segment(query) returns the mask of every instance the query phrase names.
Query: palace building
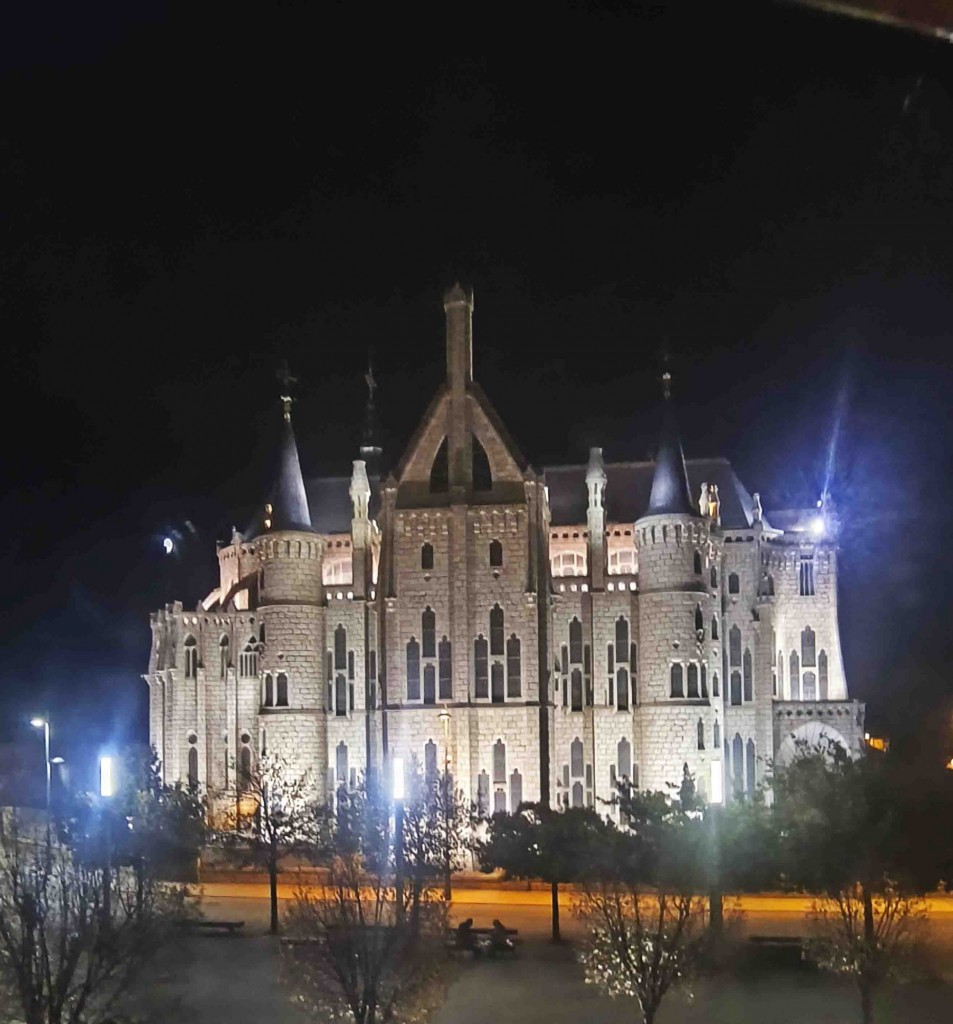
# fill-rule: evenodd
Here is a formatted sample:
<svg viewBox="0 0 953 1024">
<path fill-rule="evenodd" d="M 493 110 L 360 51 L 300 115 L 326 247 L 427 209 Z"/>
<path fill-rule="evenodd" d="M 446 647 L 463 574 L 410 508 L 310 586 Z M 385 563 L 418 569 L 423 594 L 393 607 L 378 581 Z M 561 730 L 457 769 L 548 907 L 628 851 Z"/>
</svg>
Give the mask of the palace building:
<svg viewBox="0 0 953 1024">
<path fill-rule="evenodd" d="M 591 449 L 588 464 L 531 468 L 472 375 L 472 293 L 457 284 L 445 294 L 447 375 L 393 472 L 379 476 L 380 451 L 369 434 L 350 477 L 303 479 L 287 396 L 275 485 L 255 529 L 218 548 L 220 584 L 191 610 L 178 601 L 153 613 L 148 683 L 150 736 L 168 781 L 181 780 L 232 797 L 257 758 L 274 752 L 311 776 L 327 797 L 398 758 L 417 758 L 426 771 L 451 770 L 462 791 L 485 813 L 515 809 L 521 801 L 543 799 L 558 807 L 608 805 L 620 777 L 652 790 L 679 783 L 686 765 L 707 799 L 736 798 L 754 790 L 772 759 L 790 756 L 796 739 L 831 738 L 853 752 L 863 746 L 863 704 L 849 700 L 838 629 L 836 524 L 826 509 L 765 511 L 722 457 L 686 461 L 667 394 L 655 461 L 607 463 L 600 448 Z"/>
</svg>

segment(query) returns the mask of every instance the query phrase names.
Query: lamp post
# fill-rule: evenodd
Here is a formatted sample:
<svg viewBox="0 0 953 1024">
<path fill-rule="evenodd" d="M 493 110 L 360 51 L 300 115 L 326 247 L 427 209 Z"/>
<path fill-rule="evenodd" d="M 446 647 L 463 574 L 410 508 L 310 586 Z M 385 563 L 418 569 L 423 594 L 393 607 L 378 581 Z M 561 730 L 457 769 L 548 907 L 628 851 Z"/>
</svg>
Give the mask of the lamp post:
<svg viewBox="0 0 953 1024">
<path fill-rule="evenodd" d="M 32 727 L 43 730 L 44 736 L 45 766 L 46 798 L 46 809 L 49 814 L 51 803 L 51 771 L 50 748 L 50 728 L 49 715 L 45 717 L 36 717 L 32 718 L 30 723 Z"/>
<path fill-rule="evenodd" d="M 450 782 L 450 768 L 451 762 L 449 740 L 449 732 L 451 716 L 449 709 L 444 705 L 438 716 L 443 728 L 444 742 L 444 768 L 441 782 L 442 788 L 442 799 L 445 829 L 444 872 L 444 898 L 449 901 L 452 895 L 451 881 L 452 865 L 450 806 L 451 801 Z"/>
<path fill-rule="evenodd" d="M 398 926 L 404 925 L 404 867 L 403 826 L 404 810 L 403 803 L 405 795 L 404 784 L 404 767 L 402 758 L 394 757 L 392 761 L 393 785 L 393 796 L 395 811 L 395 880 L 396 922 Z"/>
<path fill-rule="evenodd" d="M 103 818 L 106 849 L 103 882 L 103 930 L 108 931 L 111 926 L 111 900 L 112 844 L 111 808 L 109 802 L 115 791 L 115 758 L 109 755 L 101 755 L 99 759 L 100 775 L 100 795 L 103 801 Z"/>
</svg>

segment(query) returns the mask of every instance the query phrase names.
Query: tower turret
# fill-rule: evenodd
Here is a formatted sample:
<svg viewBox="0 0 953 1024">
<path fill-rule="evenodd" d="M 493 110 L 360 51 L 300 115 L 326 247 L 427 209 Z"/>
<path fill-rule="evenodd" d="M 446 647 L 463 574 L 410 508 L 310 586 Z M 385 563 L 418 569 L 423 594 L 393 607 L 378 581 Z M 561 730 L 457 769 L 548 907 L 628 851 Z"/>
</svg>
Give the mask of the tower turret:
<svg viewBox="0 0 953 1024">
<path fill-rule="evenodd" d="M 588 496 L 587 519 L 588 545 L 588 564 L 592 589 L 596 591 L 604 590 L 606 561 L 605 518 L 604 497 L 607 480 L 601 448 L 592 447 L 590 451 L 586 477 Z"/>
</svg>

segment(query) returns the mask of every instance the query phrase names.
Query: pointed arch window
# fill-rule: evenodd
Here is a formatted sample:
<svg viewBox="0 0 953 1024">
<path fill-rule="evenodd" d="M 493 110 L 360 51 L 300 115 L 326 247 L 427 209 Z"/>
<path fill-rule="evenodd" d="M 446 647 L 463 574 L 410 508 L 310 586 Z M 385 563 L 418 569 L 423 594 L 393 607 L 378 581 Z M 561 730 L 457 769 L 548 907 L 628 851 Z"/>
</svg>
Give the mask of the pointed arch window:
<svg viewBox="0 0 953 1024">
<path fill-rule="evenodd" d="M 743 664 L 743 686 L 744 702 L 750 702 L 753 700 L 753 682 L 752 659 L 750 649 L 746 648 L 744 653 Z"/>
<path fill-rule="evenodd" d="M 225 679 L 227 675 L 227 670 L 230 663 L 230 641 L 228 635 L 222 635 L 219 643 L 220 678 Z"/>
<path fill-rule="evenodd" d="M 197 666 L 198 662 L 197 653 L 197 642 L 194 636 L 190 635 L 186 637 L 184 644 L 185 650 L 185 679 L 195 679 L 197 675 Z"/>
<path fill-rule="evenodd" d="M 337 674 L 335 681 L 335 716 L 344 718 L 347 714 L 347 682 L 343 674 Z"/>
<path fill-rule="evenodd" d="M 349 758 L 347 745 L 344 741 L 340 741 L 335 749 L 335 776 L 337 785 L 341 786 L 346 784 L 348 777 Z"/>
<path fill-rule="evenodd" d="M 721 736 L 720 723 L 716 720 L 713 726 L 713 750 L 719 751 L 721 747 Z"/>
<path fill-rule="evenodd" d="M 427 705 L 432 705 L 436 703 L 436 671 L 433 663 L 428 663 L 424 666 L 423 677 L 423 702 Z"/>
<path fill-rule="evenodd" d="M 717 616 L 713 616 L 711 622 L 711 640 L 719 640 L 719 634 L 718 621 Z"/>
<path fill-rule="evenodd" d="M 569 636 L 570 642 L 569 646 L 570 662 L 574 664 L 582 664 L 583 656 L 582 625 L 579 619 L 574 616 L 569 625 Z"/>
<path fill-rule="evenodd" d="M 816 634 L 809 625 L 801 632 L 801 662 L 803 668 L 816 667 Z"/>
<path fill-rule="evenodd" d="M 241 748 L 239 758 L 239 787 L 242 792 L 246 791 L 251 782 L 252 772 L 252 760 L 251 749 L 245 742 Z"/>
<path fill-rule="evenodd" d="M 421 546 L 421 570 L 433 570 L 434 566 L 434 548 L 431 543 L 427 542 Z"/>
<path fill-rule="evenodd" d="M 498 785 L 506 784 L 506 751 L 505 744 L 499 739 L 494 743 L 493 752 L 493 784 Z"/>
<path fill-rule="evenodd" d="M 522 778 L 521 774 L 518 770 L 514 770 L 511 774 L 510 779 L 510 807 L 512 812 L 515 813 L 523 802 L 522 791 Z"/>
<path fill-rule="evenodd" d="M 583 786 L 581 782 L 575 782 L 572 787 L 572 801 L 571 806 L 574 808 L 581 808 L 584 806 L 583 799 Z"/>
<path fill-rule="evenodd" d="M 263 707 L 274 707 L 274 695 L 273 678 L 271 673 L 265 673 L 263 683 Z"/>
<path fill-rule="evenodd" d="M 506 656 L 507 666 L 507 698 L 521 698 L 521 642 L 515 634 L 508 639 Z"/>
<path fill-rule="evenodd" d="M 621 738 L 617 746 L 617 763 L 619 776 L 624 779 L 630 779 L 632 774 L 631 743 L 625 738 Z"/>
<path fill-rule="evenodd" d="M 451 644 L 445 635 L 438 644 L 439 688 L 439 696 L 441 700 L 452 700 L 452 669 Z"/>
<path fill-rule="evenodd" d="M 713 590 L 718 587 L 717 571 L 716 567 L 712 566 L 710 572 L 710 585 Z"/>
<path fill-rule="evenodd" d="M 756 785 L 756 750 L 754 740 L 749 738 L 746 743 L 746 788 L 749 796 L 754 796 Z"/>
<path fill-rule="evenodd" d="M 615 627 L 615 650 L 617 652 L 617 660 L 622 663 L 628 662 L 629 653 L 629 624 L 625 617 L 621 616 L 616 620 Z"/>
<path fill-rule="evenodd" d="M 571 675 L 571 683 L 570 687 L 571 693 L 571 711 L 583 711 L 583 705 L 582 674 L 579 669 L 573 669 Z"/>
<path fill-rule="evenodd" d="M 790 700 L 800 700 L 800 666 L 798 654 L 792 650 L 789 660 L 789 674 Z"/>
<path fill-rule="evenodd" d="M 697 750 L 701 751 L 705 750 L 705 733 L 703 720 L 700 716 L 697 721 L 696 730 L 696 740 Z"/>
<path fill-rule="evenodd" d="M 475 690 L 475 698 L 480 699 L 486 699 L 489 695 L 488 642 L 481 634 L 474 642 Z"/>
<path fill-rule="evenodd" d="M 698 699 L 700 695 L 699 689 L 698 666 L 694 663 L 690 663 L 687 667 L 687 698 Z"/>
<path fill-rule="evenodd" d="M 738 574 L 734 573 L 730 573 L 728 581 L 728 593 L 731 595 L 736 595 L 740 594 L 740 580 Z"/>
<path fill-rule="evenodd" d="M 486 817 L 489 812 L 489 777 L 484 769 L 478 776 L 477 797 L 477 812 L 482 817 Z"/>
<path fill-rule="evenodd" d="M 673 698 L 684 698 L 683 669 L 681 663 L 673 663 L 670 672 L 670 696 Z"/>
<path fill-rule="evenodd" d="M 701 575 L 703 570 L 701 553 L 696 549 L 693 556 L 693 570 L 696 575 Z"/>
<path fill-rule="evenodd" d="M 428 606 L 422 614 L 421 619 L 422 643 L 422 657 L 427 658 L 432 658 L 436 656 L 436 625 L 435 614 L 432 609 Z"/>
<path fill-rule="evenodd" d="M 347 665 L 347 636 L 346 631 L 343 625 L 339 625 L 335 628 L 334 635 L 334 670 L 345 670 Z"/>
<path fill-rule="evenodd" d="M 276 678 L 276 706 L 281 707 L 289 707 L 288 686 L 288 678 L 286 673 L 280 671 Z"/>
<path fill-rule="evenodd" d="M 577 736 L 571 744 L 570 755 L 571 776 L 575 777 L 582 777 L 584 773 L 584 750 L 582 741 Z"/>
<path fill-rule="evenodd" d="M 407 700 L 420 700 L 420 645 L 412 636 L 406 647 L 407 687 Z"/>
<path fill-rule="evenodd" d="M 808 701 L 814 701 L 816 698 L 816 677 L 814 671 L 806 671 L 803 676 L 803 700 Z"/>
<path fill-rule="evenodd" d="M 712 675 L 712 697 L 720 697 L 720 688 L 718 672 L 716 670 Z"/>
<path fill-rule="evenodd" d="M 828 658 L 825 650 L 821 650 L 818 656 L 818 670 L 819 690 L 818 699 L 824 701 L 829 700 L 829 679 Z"/>
<path fill-rule="evenodd" d="M 738 626 L 732 626 L 729 632 L 729 662 L 731 666 L 740 666 L 742 661 L 741 654 L 741 632 Z"/>
<path fill-rule="evenodd" d="M 428 739 L 424 749 L 424 755 L 425 777 L 429 780 L 435 779 L 437 775 L 437 747 L 435 743 L 432 739 Z"/>
<path fill-rule="evenodd" d="M 492 703 L 501 704 L 505 702 L 504 691 L 504 671 L 502 663 L 498 662 L 494 662 L 491 666 L 491 699 Z"/>
<path fill-rule="evenodd" d="M 703 663 L 700 667 L 701 685 L 701 697 L 704 699 L 708 699 L 709 695 L 708 690 L 707 669 L 707 665 Z"/>
<path fill-rule="evenodd" d="M 629 708 L 629 678 L 627 670 L 621 666 L 617 671 L 617 708 L 621 711 L 627 711 Z"/>
<path fill-rule="evenodd" d="M 504 612 L 498 603 L 491 609 L 489 618 L 490 626 L 490 654 L 493 656 L 504 656 Z"/>
<path fill-rule="evenodd" d="M 736 798 L 743 798 L 744 792 L 744 746 L 743 741 L 739 734 L 736 734 L 732 742 L 732 753 L 733 787 Z"/>
<path fill-rule="evenodd" d="M 493 539 L 489 546 L 489 563 L 490 567 L 503 567 L 503 550 L 501 542 L 497 539 Z"/>
<path fill-rule="evenodd" d="M 198 788 L 199 782 L 198 759 L 198 751 L 196 745 L 196 736 L 191 736 L 189 741 L 190 745 L 188 753 L 188 788 L 194 793 Z"/>
<path fill-rule="evenodd" d="M 741 673 L 736 670 L 732 670 L 730 678 L 730 702 L 732 706 L 741 706 L 742 702 L 742 688 Z"/>
<path fill-rule="evenodd" d="M 696 633 L 704 634 L 704 619 L 700 605 L 696 605 L 694 623 Z"/>
</svg>

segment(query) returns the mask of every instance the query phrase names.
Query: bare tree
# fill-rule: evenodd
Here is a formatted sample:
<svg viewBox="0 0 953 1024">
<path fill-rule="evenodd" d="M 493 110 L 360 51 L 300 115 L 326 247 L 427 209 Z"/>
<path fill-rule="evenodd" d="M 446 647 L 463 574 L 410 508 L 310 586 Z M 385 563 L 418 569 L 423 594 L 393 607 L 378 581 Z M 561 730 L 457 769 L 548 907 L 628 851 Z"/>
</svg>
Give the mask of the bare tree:
<svg viewBox="0 0 953 1024">
<path fill-rule="evenodd" d="M 0 815 L 0 983 L 5 991 L 0 1012 L 6 1020 L 37 1024 L 96 1024 L 107 1021 L 139 976 L 143 967 L 166 945 L 175 921 L 184 915 L 184 893 L 158 884 L 147 870 L 134 877 L 130 871 L 110 871 L 101 860 L 84 858 L 57 843 L 46 828 L 28 829 L 15 813 Z"/>
</svg>

